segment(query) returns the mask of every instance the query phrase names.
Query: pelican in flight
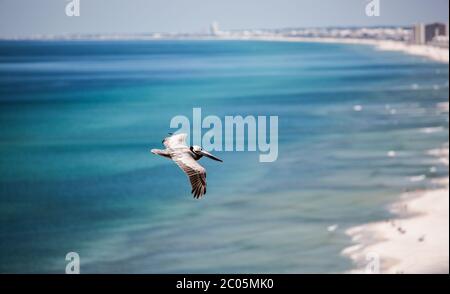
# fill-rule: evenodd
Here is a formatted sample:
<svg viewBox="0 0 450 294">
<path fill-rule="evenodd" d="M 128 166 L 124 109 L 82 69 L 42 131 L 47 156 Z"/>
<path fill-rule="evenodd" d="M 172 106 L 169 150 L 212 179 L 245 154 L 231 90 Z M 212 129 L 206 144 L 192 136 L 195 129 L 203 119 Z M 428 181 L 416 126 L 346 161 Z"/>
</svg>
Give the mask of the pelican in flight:
<svg viewBox="0 0 450 294">
<path fill-rule="evenodd" d="M 204 156 L 205 156 L 217 161 L 223 162 L 222 160 L 214 156 L 200 147 L 195 145 L 188 147 L 186 144 L 186 139 L 187 135 L 183 133 L 169 136 L 165 138 L 162 142 L 166 148 L 165 150 L 155 149 L 150 150 L 152 153 L 158 155 L 171 159 L 186 173 L 189 178 L 192 188 L 191 192 L 196 199 L 201 198 L 206 192 L 206 170 L 197 161 Z"/>
</svg>

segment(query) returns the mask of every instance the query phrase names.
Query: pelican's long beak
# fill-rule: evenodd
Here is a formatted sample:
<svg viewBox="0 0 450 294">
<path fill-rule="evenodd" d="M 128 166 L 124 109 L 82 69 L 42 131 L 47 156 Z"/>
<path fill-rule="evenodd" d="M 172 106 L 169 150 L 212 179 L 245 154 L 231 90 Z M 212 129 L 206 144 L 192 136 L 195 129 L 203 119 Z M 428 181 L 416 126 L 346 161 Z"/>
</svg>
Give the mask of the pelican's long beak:
<svg viewBox="0 0 450 294">
<path fill-rule="evenodd" d="M 202 150 L 201 153 L 205 156 L 217 161 L 223 162 L 222 160 L 216 157 L 210 153 L 206 151 Z"/>
</svg>

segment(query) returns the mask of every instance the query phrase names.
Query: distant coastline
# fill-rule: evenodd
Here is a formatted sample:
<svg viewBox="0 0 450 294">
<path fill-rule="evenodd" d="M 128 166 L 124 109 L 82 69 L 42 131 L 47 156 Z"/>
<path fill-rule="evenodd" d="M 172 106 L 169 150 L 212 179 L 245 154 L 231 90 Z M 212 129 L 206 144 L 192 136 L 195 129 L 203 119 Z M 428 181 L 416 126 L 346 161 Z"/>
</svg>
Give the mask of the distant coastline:
<svg viewBox="0 0 450 294">
<path fill-rule="evenodd" d="M 278 35 L 257 35 L 241 36 L 237 37 L 232 35 L 230 36 L 188 35 L 163 35 L 156 34 L 152 35 L 71 35 L 51 36 L 41 35 L 29 37 L 0 38 L 0 41 L 133 41 L 184 40 L 237 41 L 262 41 L 285 42 L 304 42 L 327 43 L 353 44 L 358 45 L 370 45 L 381 51 L 399 51 L 410 55 L 421 56 L 437 62 L 445 63 L 449 63 L 449 49 L 444 47 L 439 47 L 426 44 L 420 45 L 398 40 L 391 40 L 363 38 L 316 37 L 294 37 Z"/>
</svg>

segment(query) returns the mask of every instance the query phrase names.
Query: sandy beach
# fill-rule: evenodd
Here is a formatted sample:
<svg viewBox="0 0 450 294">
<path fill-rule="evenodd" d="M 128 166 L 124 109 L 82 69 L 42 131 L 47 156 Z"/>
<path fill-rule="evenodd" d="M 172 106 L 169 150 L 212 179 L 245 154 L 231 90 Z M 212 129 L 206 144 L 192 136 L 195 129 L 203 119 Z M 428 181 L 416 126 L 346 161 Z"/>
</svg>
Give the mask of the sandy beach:
<svg viewBox="0 0 450 294">
<path fill-rule="evenodd" d="M 308 41 L 325 42 L 334 43 L 357 44 L 363 44 L 375 46 L 376 49 L 383 51 L 398 51 L 413 55 L 425 57 L 439 62 L 445 63 L 449 63 L 449 52 L 448 48 L 444 48 L 436 47 L 428 45 L 420 45 L 408 44 L 403 42 L 386 40 L 355 39 L 324 38 L 316 38 L 312 39 L 306 38 L 302 38 L 297 41 Z"/>
<path fill-rule="evenodd" d="M 379 273 L 401 273 L 410 274 L 433 273 L 449 273 L 449 178 L 444 178 L 433 181 L 437 188 L 429 191 L 416 191 L 404 194 L 397 203 L 393 204 L 390 209 L 397 218 L 384 221 L 351 228 L 346 232 L 356 244 L 343 250 L 342 254 L 352 259 L 357 267 L 352 273 L 372 273 L 367 266 L 373 256 L 377 256 L 379 263 Z M 449 151 L 448 144 L 441 149 L 431 151 L 428 153 L 439 157 L 441 163 L 448 166 L 448 157 Z"/>
<path fill-rule="evenodd" d="M 426 57 L 439 62 L 445 63 L 449 63 L 449 48 L 442 48 L 424 45 L 414 45 L 391 41 L 382 41 L 375 45 L 377 49 L 381 50 L 392 51 L 400 51 L 408 54 Z"/>
</svg>

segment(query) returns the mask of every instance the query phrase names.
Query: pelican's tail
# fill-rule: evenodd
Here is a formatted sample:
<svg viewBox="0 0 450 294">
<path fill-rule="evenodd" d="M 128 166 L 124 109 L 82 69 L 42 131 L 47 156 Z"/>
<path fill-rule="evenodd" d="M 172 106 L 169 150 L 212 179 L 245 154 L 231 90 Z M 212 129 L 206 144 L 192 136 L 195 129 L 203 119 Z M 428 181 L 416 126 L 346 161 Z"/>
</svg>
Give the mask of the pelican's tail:
<svg viewBox="0 0 450 294">
<path fill-rule="evenodd" d="M 151 153 L 165 157 L 170 158 L 171 158 L 170 153 L 165 150 L 155 149 L 151 149 Z"/>
</svg>

